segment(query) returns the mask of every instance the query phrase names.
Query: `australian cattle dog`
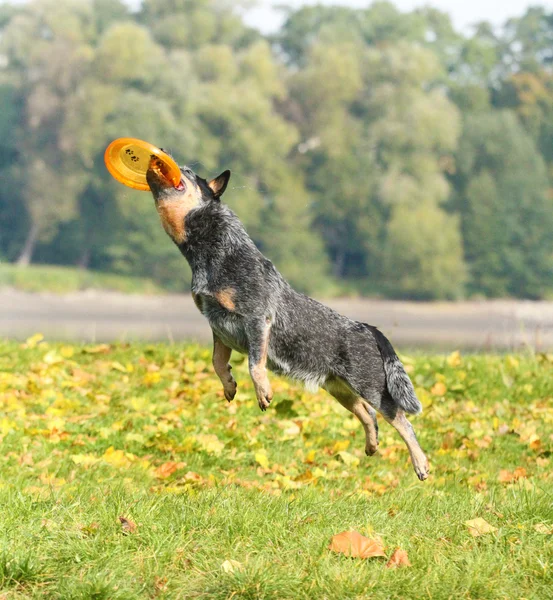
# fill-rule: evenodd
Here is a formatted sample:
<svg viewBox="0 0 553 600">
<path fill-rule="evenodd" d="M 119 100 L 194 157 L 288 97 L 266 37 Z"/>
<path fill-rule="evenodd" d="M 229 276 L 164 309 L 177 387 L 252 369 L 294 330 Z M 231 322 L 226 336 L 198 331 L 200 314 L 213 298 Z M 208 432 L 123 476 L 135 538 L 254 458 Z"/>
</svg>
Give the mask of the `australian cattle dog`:
<svg viewBox="0 0 553 600">
<path fill-rule="evenodd" d="M 398 431 L 408 447 L 415 472 L 421 481 L 429 476 L 429 463 L 405 414 L 418 414 L 422 408 L 411 381 L 390 342 L 376 327 L 354 321 L 293 289 L 272 264 L 256 247 L 238 218 L 221 200 L 230 178 L 230 170 L 209 181 L 201 178 L 189 168 L 183 166 L 180 184 L 175 186 L 164 176 L 162 164 L 152 158 L 147 177 L 163 227 L 189 263 L 192 271 L 192 294 L 195 304 L 209 322 L 213 333 L 213 367 L 223 386 L 226 399 L 232 401 L 237 388 L 229 363 L 232 350 L 248 355 L 249 370 L 260 409 L 266 411 L 273 396 L 267 370 L 304 382 L 309 390 L 325 389 L 358 418 L 364 429 L 366 438 L 365 453 L 370 456 L 377 451 L 378 441 L 377 411 Z"/>
</svg>

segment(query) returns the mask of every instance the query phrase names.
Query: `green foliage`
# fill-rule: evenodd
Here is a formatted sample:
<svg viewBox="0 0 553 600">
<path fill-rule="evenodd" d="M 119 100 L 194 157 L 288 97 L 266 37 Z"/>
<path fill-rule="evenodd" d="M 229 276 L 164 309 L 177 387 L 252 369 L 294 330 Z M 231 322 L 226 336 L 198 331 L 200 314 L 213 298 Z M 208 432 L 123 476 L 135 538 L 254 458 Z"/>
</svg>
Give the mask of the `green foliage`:
<svg viewBox="0 0 553 600">
<path fill-rule="evenodd" d="M 122 0 L 32 0 L 23 4 L 3 3 L 0 13 L 0 257 L 24 265 L 32 262 L 62 264 L 151 278 L 176 291 L 187 287 L 188 269 L 160 227 L 147 194 L 134 193 L 111 181 L 103 165 L 103 149 L 116 137 L 135 136 L 161 146 L 208 178 L 229 167 L 234 173 L 225 199 L 241 218 L 257 244 L 298 289 L 316 294 L 336 287 L 416 298 L 454 298 L 467 294 L 540 298 L 550 295 L 553 254 L 551 211 L 553 172 L 553 16 L 542 8 L 532 8 L 497 31 L 484 22 L 465 36 L 454 29 L 447 14 L 428 7 L 403 14 L 390 2 L 378 1 L 363 9 L 318 5 L 289 10 L 280 32 L 267 39 L 244 24 L 243 15 L 251 3 L 222 0 L 145 0 L 134 13 Z"/>
<path fill-rule="evenodd" d="M 485 113 L 467 117 L 464 135 L 459 147 L 457 180 L 458 202 L 462 213 L 466 255 L 471 268 L 471 288 L 495 296 L 524 294 L 537 298 L 542 297 L 551 287 L 550 277 L 553 267 L 553 202 L 548 193 L 549 184 L 546 175 L 544 161 L 537 151 L 535 145 L 511 112 L 498 112 L 493 114 Z"/>
</svg>

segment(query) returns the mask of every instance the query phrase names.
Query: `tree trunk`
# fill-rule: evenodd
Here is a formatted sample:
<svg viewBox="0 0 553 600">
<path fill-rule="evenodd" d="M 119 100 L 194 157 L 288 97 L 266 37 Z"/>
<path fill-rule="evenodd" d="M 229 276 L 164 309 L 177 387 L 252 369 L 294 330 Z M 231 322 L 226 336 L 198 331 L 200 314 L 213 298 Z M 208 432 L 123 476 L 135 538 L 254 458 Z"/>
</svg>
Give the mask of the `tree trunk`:
<svg viewBox="0 0 553 600">
<path fill-rule="evenodd" d="M 90 248 L 85 248 L 80 257 L 77 263 L 78 268 L 82 270 L 87 270 L 89 266 L 91 256 L 91 252 Z"/>
<path fill-rule="evenodd" d="M 32 224 L 27 236 L 25 243 L 21 252 L 16 262 L 16 266 L 24 267 L 28 266 L 31 262 L 32 258 L 38 238 L 38 234 L 39 232 L 38 227 L 34 224 Z"/>
<path fill-rule="evenodd" d="M 333 268 L 333 273 L 335 277 L 339 279 L 343 277 L 345 268 L 345 252 L 341 249 L 337 249 L 336 254 L 334 261 Z"/>
</svg>

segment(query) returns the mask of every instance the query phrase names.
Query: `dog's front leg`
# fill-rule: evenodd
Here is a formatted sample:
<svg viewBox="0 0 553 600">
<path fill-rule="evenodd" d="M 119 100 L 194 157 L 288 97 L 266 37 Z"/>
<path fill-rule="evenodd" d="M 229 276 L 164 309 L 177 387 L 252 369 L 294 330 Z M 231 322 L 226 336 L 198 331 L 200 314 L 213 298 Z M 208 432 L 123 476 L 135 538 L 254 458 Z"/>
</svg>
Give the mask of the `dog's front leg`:
<svg viewBox="0 0 553 600">
<path fill-rule="evenodd" d="M 236 393 L 237 385 L 231 374 L 232 367 L 230 366 L 229 361 L 232 352 L 231 348 L 228 347 L 213 333 L 214 344 L 212 361 L 214 369 L 223 386 L 225 398 L 230 402 L 234 399 Z"/>
<path fill-rule="evenodd" d="M 245 325 L 246 334 L 248 339 L 248 354 L 250 375 L 253 382 L 259 406 L 263 412 L 268 408 L 273 396 L 273 394 L 267 374 L 267 368 L 266 368 L 271 322 L 269 318 L 261 317 L 250 318 Z"/>
</svg>

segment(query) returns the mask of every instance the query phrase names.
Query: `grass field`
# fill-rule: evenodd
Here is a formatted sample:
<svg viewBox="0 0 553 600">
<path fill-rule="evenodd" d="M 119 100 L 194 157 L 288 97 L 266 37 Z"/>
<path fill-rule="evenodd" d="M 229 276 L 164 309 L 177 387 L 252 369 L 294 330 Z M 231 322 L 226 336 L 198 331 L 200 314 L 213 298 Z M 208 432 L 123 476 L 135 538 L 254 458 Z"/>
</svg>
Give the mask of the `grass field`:
<svg viewBox="0 0 553 600">
<path fill-rule="evenodd" d="M 550 598 L 553 587 L 553 356 L 403 356 L 426 411 L 412 421 L 433 465 L 430 480 L 421 484 L 412 471 L 406 450 L 398 435 L 382 422 L 379 455 L 364 457 L 362 428 L 339 404 L 323 393 L 309 394 L 299 386 L 273 377 L 275 400 L 267 413 L 260 414 L 242 357 L 233 362 L 240 390 L 233 404 L 226 404 L 211 368 L 209 350 L 195 346 L 66 346 L 44 343 L 36 336 L 26 344 L 0 343 L 0 438 L 2 442 L 0 502 L 0 598 L 74 599 L 201 598 L 229 599 Z M 397 547 L 406 551 L 412 566 L 388 569 L 385 558 L 357 559 L 330 552 L 330 537 L 351 528 L 370 538 L 381 538 L 388 558 Z M 482 518 L 495 530 L 475 537 L 465 522 Z"/>
<path fill-rule="evenodd" d="M 8 287 L 27 292 L 47 292 L 62 294 L 91 289 L 110 291 L 132 294 L 147 294 L 162 293 L 162 288 L 150 279 L 84 270 L 76 267 L 67 267 L 51 265 L 31 265 L 24 268 L 11 264 L 0 264 L 0 287 Z"/>
</svg>

